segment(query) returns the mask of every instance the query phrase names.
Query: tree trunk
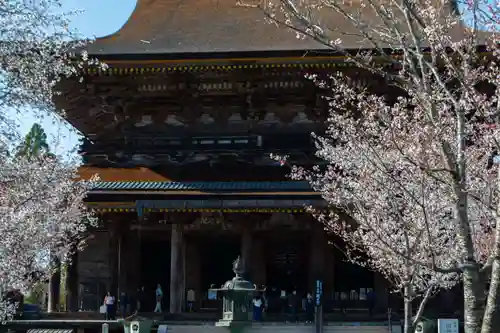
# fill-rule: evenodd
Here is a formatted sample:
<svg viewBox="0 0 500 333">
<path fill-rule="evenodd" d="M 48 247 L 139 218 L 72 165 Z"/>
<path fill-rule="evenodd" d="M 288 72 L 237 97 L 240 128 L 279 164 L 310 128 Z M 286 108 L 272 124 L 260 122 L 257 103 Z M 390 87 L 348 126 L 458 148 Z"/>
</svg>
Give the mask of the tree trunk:
<svg viewBox="0 0 500 333">
<path fill-rule="evenodd" d="M 413 329 L 412 310 L 412 306 L 411 295 L 412 291 L 411 286 L 408 285 L 404 287 L 404 333 L 413 333 Z"/>
<path fill-rule="evenodd" d="M 498 305 L 500 292 L 500 261 L 496 258 L 493 263 L 491 278 L 487 302 L 482 324 L 481 333 L 493 333 L 493 327 L 498 327 L 500 324 L 500 317 Z"/>
<path fill-rule="evenodd" d="M 464 311 L 464 329 L 465 333 L 480 333 L 485 300 L 483 279 L 480 278 L 479 266 L 475 259 L 475 251 L 471 235 L 472 234 L 469 222 L 468 211 L 468 198 L 467 193 L 464 187 L 464 182 L 461 182 L 457 185 L 456 192 L 458 200 L 456 205 L 458 221 L 458 235 L 461 243 L 464 262 L 463 277 Z M 462 174 L 465 174 L 463 165 Z M 461 177 L 463 180 L 465 177 Z"/>
<path fill-rule="evenodd" d="M 493 333 L 493 327 L 499 327 L 500 323 L 499 303 L 500 301 L 499 295 L 500 295 L 500 223 L 500 217 L 497 217 L 495 235 L 494 245 L 492 253 L 493 257 L 493 262 L 489 289 L 486 307 L 484 314 L 481 331 L 481 333 Z M 500 165 L 499 167 L 496 186 L 500 188 Z M 497 216 L 500 211 L 500 201 L 497 205 Z"/>
<path fill-rule="evenodd" d="M 77 267 L 78 261 L 78 254 L 77 249 L 73 249 L 72 259 L 67 266 L 66 280 L 67 306 L 67 311 L 72 312 L 77 312 L 78 310 L 78 265 Z"/>
<path fill-rule="evenodd" d="M 53 312 L 57 312 L 59 309 L 60 285 L 61 280 L 60 269 L 60 262 L 58 258 L 52 254 L 50 259 L 51 265 L 51 274 L 49 278 L 48 295 L 48 311 L 49 313 Z"/>
<path fill-rule="evenodd" d="M 479 275 L 479 270 L 477 266 L 473 267 L 468 266 L 464 269 L 463 276 L 464 309 L 464 333 L 479 333 L 481 330 L 481 324 L 484 308 L 484 287 Z"/>
</svg>

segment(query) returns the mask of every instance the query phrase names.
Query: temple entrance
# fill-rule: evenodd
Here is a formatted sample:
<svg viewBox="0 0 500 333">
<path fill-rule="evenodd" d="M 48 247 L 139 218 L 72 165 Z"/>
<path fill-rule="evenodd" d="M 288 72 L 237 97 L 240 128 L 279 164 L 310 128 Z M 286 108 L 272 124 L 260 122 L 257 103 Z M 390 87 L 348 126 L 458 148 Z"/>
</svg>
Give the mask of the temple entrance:
<svg viewBox="0 0 500 333">
<path fill-rule="evenodd" d="M 199 240 L 201 241 L 202 278 L 202 290 L 209 290 L 212 284 L 217 288 L 221 287 L 226 281 L 233 278 L 234 274 L 232 271 L 233 262 L 240 254 L 240 238 L 222 235 L 214 236 L 216 235 Z"/>
<path fill-rule="evenodd" d="M 374 273 L 369 269 L 352 263 L 348 261 L 343 250 L 343 242 L 337 239 L 336 242 L 338 248 L 334 249 L 335 264 L 335 268 L 336 275 L 334 281 L 334 299 L 336 304 L 340 304 L 339 301 L 343 303 L 346 309 L 363 309 L 368 308 L 368 294 L 370 291 L 374 291 Z"/>
<path fill-rule="evenodd" d="M 227 235 L 215 233 L 209 236 L 205 235 L 199 239 L 200 245 L 201 273 L 201 281 L 202 295 L 201 308 L 206 311 L 219 311 L 222 304 L 220 300 L 216 299 L 216 295 L 207 291 L 212 287 L 219 288 L 228 280 L 234 277 L 232 270 L 233 262 L 240 254 L 241 244 L 240 237 L 236 235 Z"/>
<path fill-rule="evenodd" d="M 161 240 L 157 239 L 151 240 L 144 240 L 143 238 L 141 245 L 141 285 L 144 286 L 145 295 L 143 311 L 148 312 L 153 312 L 155 305 L 155 291 L 157 287 L 157 283 L 161 285 L 164 294 L 163 303 L 163 309 L 167 309 L 169 302 L 170 272 L 170 242 L 167 240 Z"/>
<path fill-rule="evenodd" d="M 306 294 L 308 286 L 309 259 L 310 245 L 305 238 L 297 235 L 288 234 L 286 238 L 280 239 L 274 238 L 266 243 L 267 294 L 269 311 L 274 312 L 282 311 L 283 302 L 281 299 L 282 292 L 290 293 L 295 290 L 300 298 Z"/>
</svg>

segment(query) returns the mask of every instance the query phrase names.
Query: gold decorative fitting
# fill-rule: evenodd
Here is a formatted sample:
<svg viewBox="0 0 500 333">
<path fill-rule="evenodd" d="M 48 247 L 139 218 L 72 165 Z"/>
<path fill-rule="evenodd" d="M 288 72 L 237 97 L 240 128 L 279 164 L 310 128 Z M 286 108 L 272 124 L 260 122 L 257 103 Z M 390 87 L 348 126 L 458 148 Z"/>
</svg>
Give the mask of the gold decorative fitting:
<svg viewBox="0 0 500 333">
<path fill-rule="evenodd" d="M 170 66 L 144 67 L 131 67 L 127 68 L 119 67 L 110 67 L 105 70 L 98 68 L 87 68 L 83 70 L 85 74 L 102 76 L 140 74 L 174 72 L 194 72 L 217 71 L 227 71 L 263 68 L 298 68 L 302 69 L 321 68 L 337 68 L 354 67 L 354 63 L 334 62 L 328 63 L 292 63 L 284 64 L 280 63 L 276 64 L 256 64 L 234 65 L 200 65 L 180 66 L 174 65 Z"/>
<path fill-rule="evenodd" d="M 149 213 L 156 212 L 160 212 L 191 213 L 254 213 L 303 213 L 307 210 L 303 208 L 283 209 L 285 208 L 238 208 L 234 209 L 214 208 L 205 208 L 183 209 L 171 209 L 157 208 L 159 209 L 146 208 L 143 212 Z M 130 208 L 92 208 L 91 211 L 99 213 L 115 213 L 136 212 L 136 209 Z"/>
<path fill-rule="evenodd" d="M 91 211 L 94 212 L 101 213 L 116 212 L 123 213 L 134 212 L 137 210 L 133 208 L 91 208 Z"/>
<path fill-rule="evenodd" d="M 86 74 L 103 76 L 118 75 L 140 74 L 149 73 L 181 72 L 224 71 L 241 70 L 259 68 L 304 68 L 308 69 L 313 68 L 340 68 L 355 67 L 354 62 L 346 62 L 344 57 L 338 56 L 324 57 L 302 59 L 298 58 L 287 58 L 283 59 L 273 58 L 260 58 L 255 60 L 269 63 L 246 64 L 220 65 L 211 64 L 207 65 L 200 64 L 184 65 L 176 64 L 170 61 L 149 61 L 149 67 L 146 61 L 143 66 L 131 67 L 114 67 L 115 64 L 125 64 L 127 61 L 111 61 L 108 63 L 109 67 L 105 70 L 96 67 L 86 68 L 82 70 Z M 405 57 L 400 54 L 392 54 L 391 59 L 400 60 Z M 478 52 L 482 56 L 489 56 L 492 52 Z M 388 62 L 383 65 L 390 68 L 395 65 Z M 230 59 L 227 61 L 246 61 L 243 59 Z M 213 59 L 214 63 L 222 59 Z M 310 62 L 304 63 L 298 61 L 308 61 Z M 384 61 L 383 57 L 378 59 Z M 155 62 L 155 65 L 150 64 Z"/>
</svg>

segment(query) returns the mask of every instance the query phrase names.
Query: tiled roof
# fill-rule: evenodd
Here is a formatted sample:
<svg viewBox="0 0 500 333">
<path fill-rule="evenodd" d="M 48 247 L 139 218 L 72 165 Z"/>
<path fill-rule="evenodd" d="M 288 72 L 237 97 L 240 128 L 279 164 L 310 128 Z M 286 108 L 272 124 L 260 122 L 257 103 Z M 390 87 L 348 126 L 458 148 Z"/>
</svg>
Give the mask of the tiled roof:
<svg viewBox="0 0 500 333">
<path fill-rule="evenodd" d="M 138 0 L 135 10 L 122 28 L 112 35 L 98 39 L 88 46 L 89 53 L 94 55 L 113 54 L 160 54 L 214 52 L 281 51 L 326 49 L 330 49 L 309 38 L 297 38 L 295 33 L 281 26 L 267 23 L 262 9 L 238 6 L 236 0 L 185 0 L 181 2 L 174 0 Z M 359 28 L 355 24 L 351 23 L 340 13 L 322 6 L 309 6 L 311 16 L 323 23 L 323 28 L 330 28 L 330 39 L 342 38 L 345 49 L 373 48 L 373 44 L 359 32 Z M 364 20 L 374 27 L 381 26 L 381 18 L 368 6 L 361 8 L 358 1 L 345 1 L 345 11 L 356 15 L 363 15 Z M 449 33 L 461 37 L 465 31 L 460 24 Z M 260 1 L 246 0 L 240 2 L 260 5 Z M 283 20 L 282 14 L 276 10 L 277 20 Z M 434 1 L 438 7 L 442 7 L 441 1 Z M 379 1 L 381 5 L 385 4 L 384 0 Z M 374 33 L 371 38 L 377 38 Z M 330 22 L 334 26 L 328 26 Z"/>
<path fill-rule="evenodd" d="M 143 181 L 152 182 L 150 181 L 159 182 L 171 181 L 171 180 L 147 168 L 142 167 L 138 168 L 110 168 L 88 167 L 84 166 L 79 168 L 77 173 L 79 178 L 86 180 L 90 180 L 94 176 L 98 176 L 100 181 L 105 182 L 139 182 Z"/>
<path fill-rule="evenodd" d="M 153 191 L 212 191 L 216 192 L 235 191 L 261 191 L 284 192 L 294 192 L 311 191 L 311 188 L 307 182 L 293 181 L 243 182 L 239 181 L 235 182 L 180 182 L 158 181 L 132 181 L 130 182 L 118 181 L 105 182 L 98 182 L 93 189 L 95 191 L 125 191 L 130 190 Z"/>
</svg>

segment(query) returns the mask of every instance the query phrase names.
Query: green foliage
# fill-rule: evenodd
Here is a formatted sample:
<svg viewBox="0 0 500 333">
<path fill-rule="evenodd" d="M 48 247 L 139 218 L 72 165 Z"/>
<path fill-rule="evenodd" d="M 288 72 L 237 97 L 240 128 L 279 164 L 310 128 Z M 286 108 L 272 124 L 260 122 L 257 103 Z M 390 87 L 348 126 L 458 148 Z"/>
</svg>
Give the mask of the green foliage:
<svg viewBox="0 0 500 333">
<path fill-rule="evenodd" d="M 24 303 L 27 304 L 31 304 L 42 305 L 45 296 L 46 290 L 46 284 L 44 283 L 39 282 L 38 284 L 37 282 L 29 292 L 24 298 Z"/>
<path fill-rule="evenodd" d="M 34 157 L 39 156 L 43 154 L 49 156 L 54 156 L 50 151 L 49 146 L 47 142 L 47 136 L 43 128 L 39 123 L 35 123 L 25 137 L 24 141 L 19 145 L 16 151 L 16 156 Z"/>
</svg>

